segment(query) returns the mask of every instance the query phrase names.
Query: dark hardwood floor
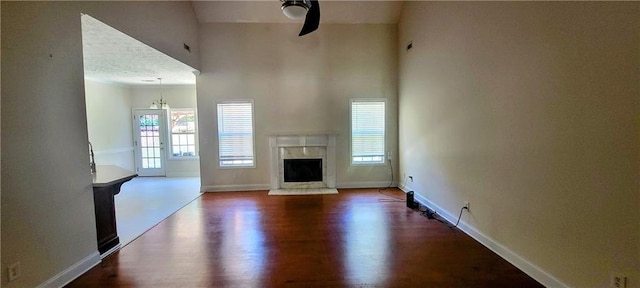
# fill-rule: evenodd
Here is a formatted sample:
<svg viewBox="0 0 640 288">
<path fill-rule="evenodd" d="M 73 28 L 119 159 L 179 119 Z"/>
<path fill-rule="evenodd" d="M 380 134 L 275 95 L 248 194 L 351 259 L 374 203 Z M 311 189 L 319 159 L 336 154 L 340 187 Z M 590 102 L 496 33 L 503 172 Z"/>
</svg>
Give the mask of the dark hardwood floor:
<svg viewBox="0 0 640 288">
<path fill-rule="evenodd" d="M 341 189 L 337 195 L 283 196 L 268 196 L 267 191 L 253 192 L 207 193 L 158 225 L 68 285 L 68 287 L 544 287 L 534 280 L 462 232 L 421 216 L 419 212 L 408 209 L 403 201 L 392 201 L 392 196 L 404 200 L 404 193 L 397 189 L 383 190 L 384 195 L 376 189 Z"/>
</svg>

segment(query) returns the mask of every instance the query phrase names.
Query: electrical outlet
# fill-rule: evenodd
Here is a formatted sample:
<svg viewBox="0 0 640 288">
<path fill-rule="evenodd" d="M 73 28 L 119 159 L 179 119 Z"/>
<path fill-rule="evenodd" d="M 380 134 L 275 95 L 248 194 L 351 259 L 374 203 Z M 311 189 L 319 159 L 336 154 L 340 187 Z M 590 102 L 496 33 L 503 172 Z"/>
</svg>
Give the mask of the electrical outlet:
<svg viewBox="0 0 640 288">
<path fill-rule="evenodd" d="M 626 288 L 627 286 L 627 277 L 624 275 L 620 273 L 612 273 L 611 276 L 611 287 L 614 288 Z"/>
<path fill-rule="evenodd" d="M 409 178 L 412 183 L 413 181 L 413 176 L 408 176 L 408 178 Z"/>
<path fill-rule="evenodd" d="M 17 262 L 10 265 L 9 264 L 8 271 L 8 279 L 9 281 L 13 281 L 20 277 L 21 275 L 20 262 Z"/>
<path fill-rule="evenodd" d="M 470 211 L 470 202 L 464 202 L 464 206 L 463 206 L 466 210 Z"/>
</svg>

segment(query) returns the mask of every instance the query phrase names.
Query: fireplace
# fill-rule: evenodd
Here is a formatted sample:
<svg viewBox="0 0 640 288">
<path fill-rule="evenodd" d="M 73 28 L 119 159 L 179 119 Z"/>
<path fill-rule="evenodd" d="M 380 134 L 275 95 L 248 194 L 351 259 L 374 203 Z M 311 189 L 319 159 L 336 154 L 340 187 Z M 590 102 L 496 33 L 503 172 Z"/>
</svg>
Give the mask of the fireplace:
<svg viewBox="0 0 640 288">
<path fill-rule="evenodd" d="M 322 181 L 322 170 L 322 159 L 284 159 L 284 182 L 307 182 Z"/>
<path fill-rule="evenodd" d="M 327 188 L 335 188 L 336 183 L 335 152 L 335 146 L 336 138 L 335 134 L 306 134 L 301 135 L 280 135 L 270 136 L 271 160 L 271 183 L 272 189 L 304 189 Z"/>
</svg>

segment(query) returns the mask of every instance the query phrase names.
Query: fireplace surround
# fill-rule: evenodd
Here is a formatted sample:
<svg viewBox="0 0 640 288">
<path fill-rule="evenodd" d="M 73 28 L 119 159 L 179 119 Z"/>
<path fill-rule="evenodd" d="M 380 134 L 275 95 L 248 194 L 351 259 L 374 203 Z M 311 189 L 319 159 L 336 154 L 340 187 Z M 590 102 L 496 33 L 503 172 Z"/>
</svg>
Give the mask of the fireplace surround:
<svg viewBox="0 0 640 288">
<path fill-rule="evenodd" d="M 318 134 L 273 135 L 269 137 L 271 156 L 271 189 L 289 189 L 322 188 L 335 188 L 336 184 L 336 153 L 335 149 L 336 135 L 327 133 L 320 133 Z M 320 159 L 322 164 L 322 176 L 321 181 L 306 181 L 302 182 L 294 181 L 285 181 L 284 174 L 284 159 L 297 159 L 303 162 L 313 159 Z"/>
</svg>

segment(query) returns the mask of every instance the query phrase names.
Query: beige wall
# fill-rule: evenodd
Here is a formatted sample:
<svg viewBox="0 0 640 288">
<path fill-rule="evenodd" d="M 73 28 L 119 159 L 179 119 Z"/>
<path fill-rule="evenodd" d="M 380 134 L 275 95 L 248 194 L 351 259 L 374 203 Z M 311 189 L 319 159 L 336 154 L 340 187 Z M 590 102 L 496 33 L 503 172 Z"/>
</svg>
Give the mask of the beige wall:
<svg viewBox="0 0 640 288">
<path fill-rule="evenodd" d="M 163 85 L 162 90 L 162 96 L 167 102 L 170 108 L 197 108 L 196 85 Z M 139 108 L 141 109 L 145 109 L 150 107 L 153 101 L 160 99 L 160 87 L 157 85 L 151 85 L 149 86 L 131 86 L 131 107 L 135 109 Z"/>
<path fill-rule="evenodd" d="M 372 166 L 354 167 L 349 164 L 349 98 L 387 98 L 387 149 L 397 156 L 397 76 L 396 25 L 353 25 L 323 24 L 319 30 L 304 37 L 297 37 L 301 25 L 289 24 L 208 24 L 200 26 L 202 73 L 197 80 L 200 137 L 201 177 L 204 189 L 215 189 L 224 186 L 236 189 L 269 189 L 270 160 L 268 145 L 268 135 L 294 133 L 337 133 L 337 187 L 362 186 L 383 186 L 389 184 L 391 174 L 388 166 Z M 216 102 L 228 99 L 253 99 L 255 104 L 255 136 L 256 168 L 232 169 L 219 169 L 218 162 Z"/>
<path fill-rule="evenodd" d="M 471 213 L 464 216 L 462 220 L 470 230 L 485 236 L 514 260 L 519 256 L 531 274 L 541 273 L 546 285 L 557 286 L 559 282 L 571 287 L 608 287 L 612 270 L 629 275 L 629 287 L 640 287 L 640 229 L 639 141 L 640 3 L 523 3 L 415 2 L 405 3 L 399 30 L 399 116 L 400 174 L 413 176 L 414 182 L 402 183 L 455 218 L 464 201 L 471 202 Z M 413 49 L 407 52 L 403 48 L 413 40 Z"/>
<path fill-rule="evenodd" d="M 98 261 L 91 180 L 87 147 L 88 136 L 83 75 L 80 13 L 86 13 L 193 67 L 198 68 L 198 53 L 186 55 L 181 45 L 186 41 L 197 50 L 197 24 L 190 2 L 12 2 L 2 1 L 2 106 L 2 179 L 1 228 L 2 234 L 1 287 L 34 287 L 39 285 L 60 286 Z M 7 265 L 21 261 L 22 277 L 8 284 Z"/>
<path fill-rule="evenodd" d="M 172 108 L 197 108 L 196 93 L 196 89 L 195 85 L 163 85 L 162 89 L 163 99 L 166 99 L 168 105 Z M 194 177 L 200 175 L 199 159 L 178 159 L 168 158 L 166 164 L 166 177 Z M 160 87 L 156 85 L 150 86 L 135 86 L 131 87 L 132 105 L 130 106 L 134 109 L 145 109 L 149 108 L 152 102 L 159 99 L 160 91 Z M 166 145 L 167 149 L 165 151 L 170 152 L 170 147 Z M 196 143 L 199 137 L 196 134 Z"/>
<path fill-rule="evenodd" d="M 89 80 L 85 80 L 85 96 L 87 111 L 87 116 L 88 136 L 93 146 L 97 165 L 116 165 L 133 171 L 135 169 L 134 164 L 132 133 L 131 94 L 128 86 L 122 85 L 112 84 Z"/>
</svg>

